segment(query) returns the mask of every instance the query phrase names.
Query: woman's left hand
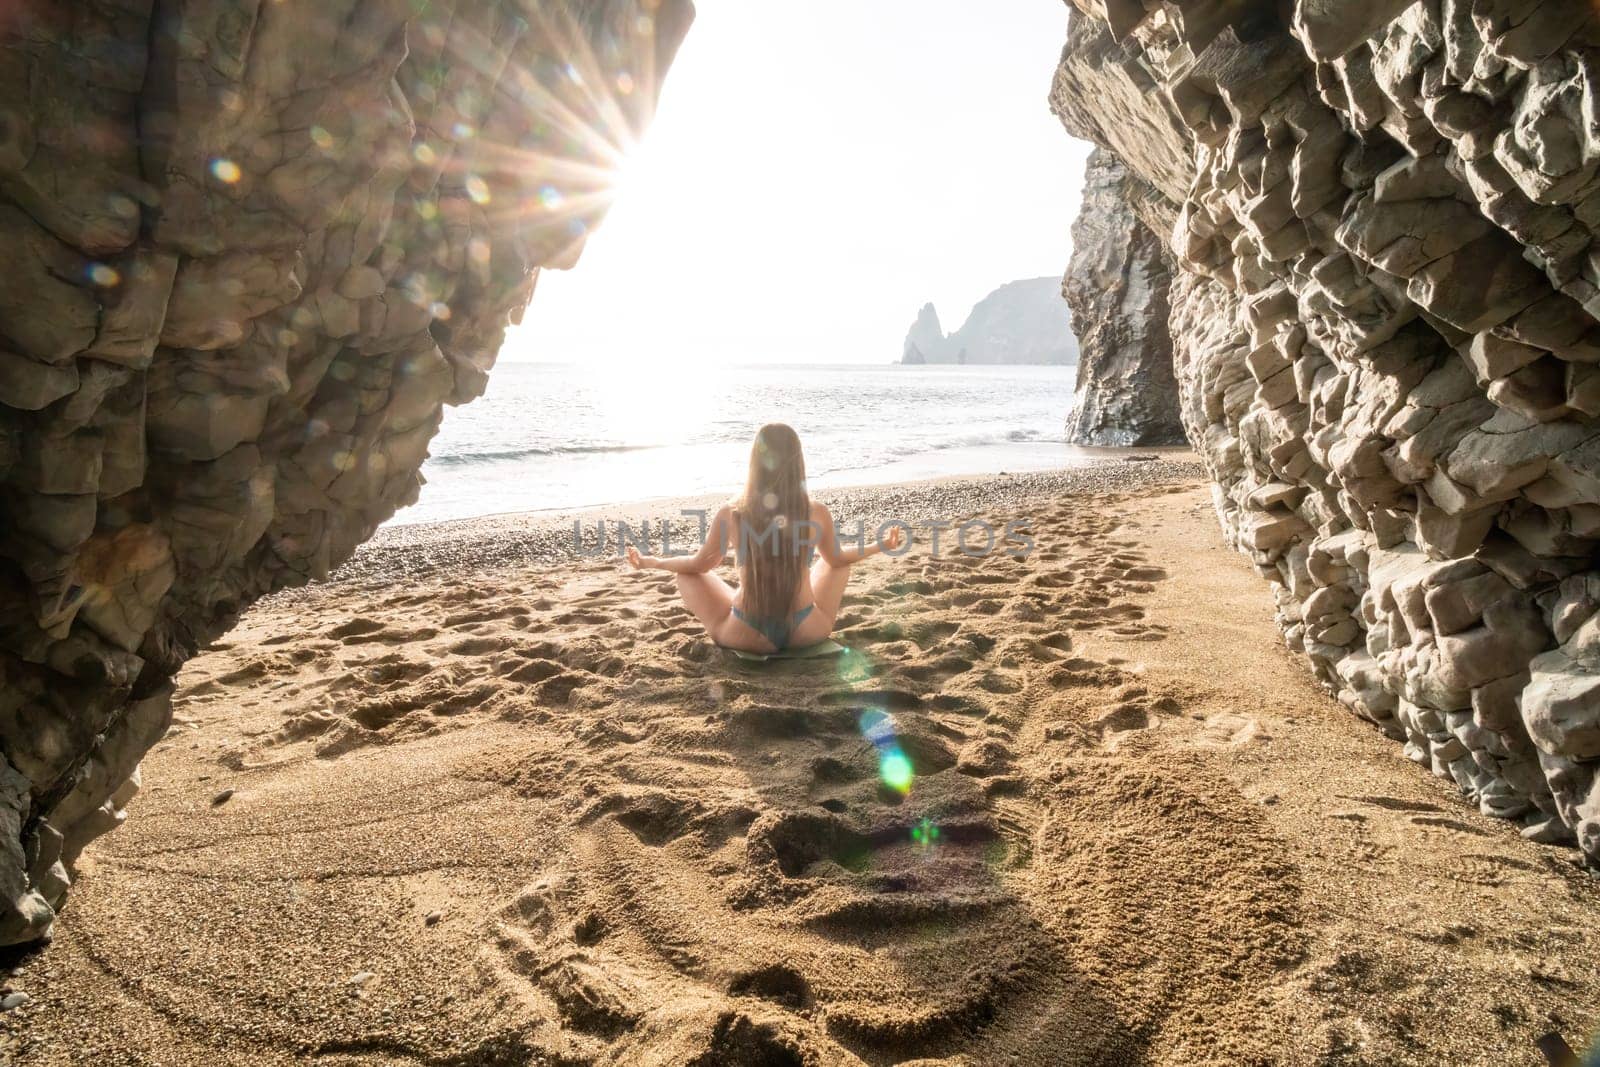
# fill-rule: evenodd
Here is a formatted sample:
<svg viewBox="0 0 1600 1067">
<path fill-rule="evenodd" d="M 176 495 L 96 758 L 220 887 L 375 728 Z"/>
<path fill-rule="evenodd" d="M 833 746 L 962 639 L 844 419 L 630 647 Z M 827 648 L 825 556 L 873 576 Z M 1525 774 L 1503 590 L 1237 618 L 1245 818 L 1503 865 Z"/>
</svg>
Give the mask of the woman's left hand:
<svg viewBox="0 0 1600 1067">
<path fill-rule="evenodd" d="M 880 548 L 886 552 L 894 552 L 903 546 L 905 542 L 905 529 L 897 524 L 890 527 L 886 533 L 880 540 Z"/>
<path fill-rule="evenodd" d="M 636 547 L 629 545 L 626 550 L 627 563 L 635 570 L 649 569 L 654 562 L 653 557 L 642 556 Z"/>
</svg>

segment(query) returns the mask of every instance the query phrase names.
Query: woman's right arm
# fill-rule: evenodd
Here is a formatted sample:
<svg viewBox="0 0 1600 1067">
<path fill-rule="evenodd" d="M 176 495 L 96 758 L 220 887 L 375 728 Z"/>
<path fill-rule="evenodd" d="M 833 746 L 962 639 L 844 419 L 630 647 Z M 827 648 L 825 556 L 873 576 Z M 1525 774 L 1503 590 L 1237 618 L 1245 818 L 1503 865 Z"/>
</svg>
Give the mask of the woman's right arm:
<svg viewBox="0 0 1600 1067">
<path fill-rule="evenodd" d="M 716 568 L 726 558 L 728 533 L 731 523 L 731 507 L 725 506 L 719 510 L 708 528 L 704 543 L 695 554 L 686 556 L 661 557 L 641 555 L 636 548 L 630 545 L 626 551 L 628 563 L 637 570 L 663 570 L 679 574 L 704 574 Z"/>
</svg>

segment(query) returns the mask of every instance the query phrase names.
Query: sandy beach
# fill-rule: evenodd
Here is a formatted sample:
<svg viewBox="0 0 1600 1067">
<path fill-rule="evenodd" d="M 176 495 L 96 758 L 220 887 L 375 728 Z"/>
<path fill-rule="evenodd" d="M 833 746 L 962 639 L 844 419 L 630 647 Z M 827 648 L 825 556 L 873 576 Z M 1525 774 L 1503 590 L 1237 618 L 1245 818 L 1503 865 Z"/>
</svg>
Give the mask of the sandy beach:
<svg viewBox="0 0 1600 1067">
<path fill-rule="evenodd" d="M 233 633 L 184 667 L 173 731 L 149 756 L 129 824 L 92 844 L 49 951 L 9 960 L 4 986 L 31 999 L 0 1018 L 0 1058 L 16 1064 L 1234 1064 L 1542 1064 L 1535 1042 L 1553 1030 L 1577 1045 L 1600 1025 L 1600 878 L 1474 808 L 1325 694 L 1280 641 L 1266 584 L 1221 540 L 1199 465 L 1181 453 L 1068 471 L 821 493 L 841 518 L 1030 520 L 1037 549 L 1028 559 L 913 553 L 858 566 L 839 622 L 845 657 L 750 668 L 710 646 L 662 574 L 635 575 L 571 553 L 572 516 L 516 517 L 385 530 L 330 582 L 262 600 Z M 910 761 L 910 788 L 884 766 L 891 748 Z M 657 503 L 605 515 L 660 515 Z"/>
</svg>

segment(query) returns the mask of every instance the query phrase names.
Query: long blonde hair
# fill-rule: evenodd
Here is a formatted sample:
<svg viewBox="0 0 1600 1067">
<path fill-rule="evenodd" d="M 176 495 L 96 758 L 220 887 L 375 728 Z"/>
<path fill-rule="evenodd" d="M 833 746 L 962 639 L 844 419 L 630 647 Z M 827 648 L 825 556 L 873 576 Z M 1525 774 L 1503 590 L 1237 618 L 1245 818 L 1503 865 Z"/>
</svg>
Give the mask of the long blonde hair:
<svg viewBox="0 0 1600 1067">
<path fill-rule="evenodd" d="M 771 423 L 759 429 L 752 447 L 746 488 L 736 507 L 736 545 L 744 611 L 755 618 L 786 618 L 806 564 L 801 534 L 810 524 L 810 506 L 803 453 L 797 433 L 787 424 Z"/>
</svg>

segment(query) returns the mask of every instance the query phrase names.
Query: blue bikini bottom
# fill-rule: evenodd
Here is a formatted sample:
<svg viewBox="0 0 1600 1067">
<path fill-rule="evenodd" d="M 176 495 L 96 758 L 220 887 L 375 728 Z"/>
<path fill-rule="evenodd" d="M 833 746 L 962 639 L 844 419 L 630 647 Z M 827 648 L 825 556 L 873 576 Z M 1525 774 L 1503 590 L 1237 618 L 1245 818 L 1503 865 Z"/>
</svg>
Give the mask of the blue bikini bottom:
<svg viewBox="0 0 1600 1067">
<path fill-rule="evenodd" d="M 809 605 L 793 613 L 789 618 L 768 618 L 748 616 L 737 607 L 731 608 L 733 616 L 761 634 L 779 650 L 786 648 L 793 633 L 813 611 L 815 605 Z"/>
</svg>

